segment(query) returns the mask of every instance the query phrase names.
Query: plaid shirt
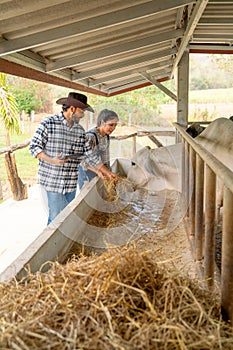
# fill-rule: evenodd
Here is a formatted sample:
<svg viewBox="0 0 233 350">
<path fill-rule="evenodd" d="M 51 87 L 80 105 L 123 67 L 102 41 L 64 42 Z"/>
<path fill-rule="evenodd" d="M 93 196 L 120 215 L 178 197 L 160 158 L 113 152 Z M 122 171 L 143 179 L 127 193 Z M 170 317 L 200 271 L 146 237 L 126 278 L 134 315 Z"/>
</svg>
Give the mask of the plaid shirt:
<svg viewBox="0 0 233 350">
<path fill-rule="evenodd" d="M 62 153 L 64 155 L 80 153 L 84 155 L 87 163 L 93 166 L 95 166 L 101 162 L 100 156 L 94 153 L 90 146 L 83 127 L 75 122 L 71 128 L 70 128 L 62 113 L 50 116 L 41 122 L 32 139 L 30 145 L 30 151 L 33 157 L 37 157 L 38 154 L 43 151 L 50 157 L 54 157 Z M 82 159 L 76 160 L 70 160 L 60 166 L 51 164 L 39 159 L 39 172 L 38 172 L 40 184 L 44 186 L 47 191 L 63 193 L 71 192 L 75 190 L 77 186 L 78 174 L 78 165 Z"/>
<path fill-rule="evenodd" d="M 109 140 L 109 136 L 107 135 L 102 136 L 98 130 L 97 127 L 96 127 L 86 132 L 86 135 L 89 141 L 90 145 L 93 150 L 93 153 L 98 157 L 100 157 L 102 163 L 109 169 L 110 169 L 110 151 L 109 147 L 110 145 Z M 85 168 L 86 163 L 87 163 L 85 158 L 82 164 Z"/>
</svg>

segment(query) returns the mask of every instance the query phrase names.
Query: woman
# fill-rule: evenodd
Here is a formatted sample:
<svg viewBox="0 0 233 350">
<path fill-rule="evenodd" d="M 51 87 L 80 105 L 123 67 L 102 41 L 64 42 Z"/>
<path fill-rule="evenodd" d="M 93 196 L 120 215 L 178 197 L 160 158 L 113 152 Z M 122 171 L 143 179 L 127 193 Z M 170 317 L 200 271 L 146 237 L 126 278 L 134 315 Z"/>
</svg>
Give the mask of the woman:
<svg viewBox="0 0 233 350">
<path fill-rule="evenodd" d="M 87 132 L 86 134 L 89 139 L 90 145 L 96 155 L 100 157 L 103 164 L 110 170 L 110 152 L 109 148 L 110 144 L 110 138 L 109 136 L 115 129 L 119 120 L 118 115 L 113 111 L 107 109 L 103 109 L 100 113 L 97 120 L 97 126 Z M 86 181 L 91 181 L 97 174 L 91 171 L 89 166 L 85 165 L 85 159 L 78 168 L 78 180 L 79 188 L 81 189 Z"/>
</svg>

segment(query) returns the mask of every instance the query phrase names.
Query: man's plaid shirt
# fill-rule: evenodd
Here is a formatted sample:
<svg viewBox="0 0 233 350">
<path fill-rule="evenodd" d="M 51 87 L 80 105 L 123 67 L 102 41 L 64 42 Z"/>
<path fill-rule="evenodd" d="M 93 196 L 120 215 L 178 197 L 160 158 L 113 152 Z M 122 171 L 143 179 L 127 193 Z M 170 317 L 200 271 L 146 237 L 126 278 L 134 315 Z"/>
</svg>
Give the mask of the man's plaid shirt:
<svg viewBox="0 0 233 350">
<path fill-rule="evenodd" d="M 67 122 L 62 113 L 50 116 L 41 122 L 32 139 L 30 145 L 30 151 L 33 157 L 37 157 L 38 154 L 43 151 L 50 157 L 55 157 L 61 153 L 64 155 L 80 153 L 84 155 L 86 163 L 95 166 L 101 162 L 100 158 L 97 154 L 93 153 L 83 127 L 75 122 L 70 129 Z M 78 172 L 78 165 L 81 160 L 69 160 L 61 166 L 53 165 L 39 159 L 39 172 L 38 172 L 40 184 L 44 186 L 47 191 L 63 193 L 71 192 L 75 190 L 77 186 Z"/>
</svg>

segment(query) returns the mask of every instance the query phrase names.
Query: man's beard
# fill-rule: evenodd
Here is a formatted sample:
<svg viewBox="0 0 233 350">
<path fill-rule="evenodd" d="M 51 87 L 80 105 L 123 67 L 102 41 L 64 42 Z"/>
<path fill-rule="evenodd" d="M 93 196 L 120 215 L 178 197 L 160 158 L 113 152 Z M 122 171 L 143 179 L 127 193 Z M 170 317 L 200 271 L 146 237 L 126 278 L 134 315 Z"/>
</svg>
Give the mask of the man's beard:
<svg viewBox="0 0 233 350">
<path fill-rule="evenodd" d="M 72 121 L 78 124 L 80 120 L 81 117 L 79 116 L 75 113 L 73 113 L 71 119 L 72 117 Z"/>
</svg>

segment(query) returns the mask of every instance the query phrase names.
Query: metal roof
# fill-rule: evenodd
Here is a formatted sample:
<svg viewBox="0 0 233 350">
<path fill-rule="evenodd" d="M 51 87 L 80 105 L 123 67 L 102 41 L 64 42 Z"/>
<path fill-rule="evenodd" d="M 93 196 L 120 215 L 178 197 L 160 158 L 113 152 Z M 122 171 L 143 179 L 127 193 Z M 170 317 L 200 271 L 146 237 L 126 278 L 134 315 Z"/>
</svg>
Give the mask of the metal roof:
<svg viewBox="0 0 233 350">
<path fill-rule="evenodd" d="M 110 96 L 164 81 L 173 77 L 185 49 L 191 52 L 233 53 L 233 1 L 213 0 L 111 0 L 89 0 L 85 1 L 69 0 L 0 0 L 0 71 L 92 93 Z"/>
</svg>

